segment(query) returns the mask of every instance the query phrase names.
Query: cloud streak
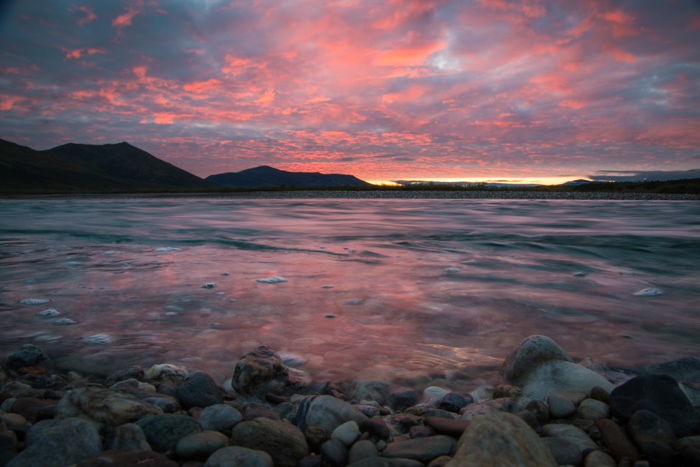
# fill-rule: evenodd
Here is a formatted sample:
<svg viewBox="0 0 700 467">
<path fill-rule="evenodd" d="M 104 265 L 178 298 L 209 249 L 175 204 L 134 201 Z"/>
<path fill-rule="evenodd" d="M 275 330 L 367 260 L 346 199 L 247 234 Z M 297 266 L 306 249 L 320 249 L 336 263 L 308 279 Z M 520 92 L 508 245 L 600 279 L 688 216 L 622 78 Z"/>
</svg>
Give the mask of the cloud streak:
<svg viewBox="0 0 700 467">
<path fill-rule="evenodd" d="M 583 175 L 599 170 L 687 170 L 695 167 L 700 140 L 700 49 L 700 6 L 692 0 L 675 0 L 660 8 L 657 1 L 415 0 L 376 2 L 361 0 L 226 1 L 206 0 L 191 1 L 85 2 L 77 7 L 71 2 L 58 0 L 38 9 L 29 2 L 17 2 L 0 23 L 1 56 L 0 113 L 4 138 L 41 148 L 71 141 L 98 143 L 127 140 L 202 176 L 266 163 L 286 169 L 353 173 L 365 179 Z M 45 32 L 39 35 L 32 33 L 39 24 Z"/>
</svg>

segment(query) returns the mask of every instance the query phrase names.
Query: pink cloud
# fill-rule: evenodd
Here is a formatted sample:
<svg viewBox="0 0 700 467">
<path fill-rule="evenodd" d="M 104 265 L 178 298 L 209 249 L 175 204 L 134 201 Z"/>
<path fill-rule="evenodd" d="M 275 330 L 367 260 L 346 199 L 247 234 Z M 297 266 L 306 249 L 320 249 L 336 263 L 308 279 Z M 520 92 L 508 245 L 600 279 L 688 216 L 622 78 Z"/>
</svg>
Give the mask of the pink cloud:
<svg viewBox="0 0 700 467">
<path fill-rule="evenodd" d="M 134 17 L 141 12 L 140 10 L 135 8 L 129 7 L 128 11 L 118 16 L 112 21 L 112 25 L 116 27 L 121 28 L 131 25 Z"/>
<path fill-rule="evenodd" d="M 88 56 L 98 54 L 103 54 L 107 52 L 101 48 L 85 47 L 87 48 L 81 48 L 70 50 L 65 50 L 65 57 L 69 59 L 79 59 L 84 56 Z"/>
<path fill-rule="evenodd" d="M 83 6 L 79 6 L 72 8 L 82 13 L 84 15 L 78 19 L 78 24 L 83 25 L 91 22 L 97 19 L 97 16 L 92 7 L 85 5 L 81 5 Z"/>
</svg>

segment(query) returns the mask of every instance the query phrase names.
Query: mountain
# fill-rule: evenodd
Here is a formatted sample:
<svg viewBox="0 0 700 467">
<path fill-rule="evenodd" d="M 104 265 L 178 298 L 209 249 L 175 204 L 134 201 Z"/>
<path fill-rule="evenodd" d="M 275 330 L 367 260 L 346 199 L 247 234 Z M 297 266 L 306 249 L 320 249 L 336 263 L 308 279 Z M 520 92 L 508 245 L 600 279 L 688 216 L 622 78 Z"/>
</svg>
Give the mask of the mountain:
<svg viewBox="0 0 700 467">
<path fill-rule="evenodd" d="M 215 186 L 194 175 L 157 158 L 146 152 L 125 142 L 116 144 L 94 145 L 69 143 L 44 151 L 39 151 L 0 139 L 0 192 L 11 193 L 83 193 L 184 190 L 215 188 Z"/>
<path fill-rule="evenodd" d="M 237 172 L 233 172 L 211 175 L 205 178 L 206 181 L 229 187 L 242 188 L 270 188 L 293 187 L 368 187 L 372 185 L 351 175 L 335 174 L 323 174 L 316 172 L 290 172 L 277 169 L 267 166 L 261 166 Z"/>
<path fill-rule="evenodd" d="M 560 184 L 563 186 L 578 186 L 585 185 L 593 182 L 589 181 L 591 180 L 581 179 L 576 179 Z"/>
</svg>

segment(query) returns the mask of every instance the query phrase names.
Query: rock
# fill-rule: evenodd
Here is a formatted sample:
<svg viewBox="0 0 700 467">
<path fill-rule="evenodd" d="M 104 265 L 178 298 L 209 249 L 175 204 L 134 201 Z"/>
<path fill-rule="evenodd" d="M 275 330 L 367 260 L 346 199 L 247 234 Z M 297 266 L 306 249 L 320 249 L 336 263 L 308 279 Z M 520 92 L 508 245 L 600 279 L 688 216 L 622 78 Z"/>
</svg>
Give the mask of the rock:
<svg viewBox="0 0 700 467">
<path fill-rule="evenodd" d="M 353 444 L 349 452 L 348 459 L 348 463 L 352 464 L 353 463 L 366 458 L 375 457 L 379 455 L 375 444 L 368 440 L 360 440 Z"/>
<path fill-rule="evenodd" d="M 584 467 L 617 467 L 617 463 L 611 456 L 604 452 L 599 450 L 593 450 L 587 454 L 584 460 Z"/>
<path fill-rule="evenodd" d="M 61 314 L 57 309 L 53 308 L 48 308 L 37 313 L 37 315 L 43 318 L 54 318 L 61 315 Z"/>
<path fill-rule="evenodd" d="M 32 344 L 25 344 L 21 346 L 19 350 L 9 354 L 6 359 L 6 365 L 9 369 L 14 370 L 24 367 L 36 366 L 48 360 L 47 355 L 38 347 Z"/>
<path fill-rule="evenodd" d="M 424 463 L 410 459 L 375 457 L 368 458 L 365 458 L 348 465 L 348 467 L 424 467 Z"/>
<path fill-rule="evenodd" d="M 207 407 L 199 414 L 198 421 L 204 430 L 212 430 L 223 431 L 229 429 L 239 422 L 243 419 L 242 414 L 237 409 L 225 404 L 215 404 Z"/>
<path fill-rule="evenodd" d="M 564 438 L 544 438 L 543 440 L 545 444 L 549 449 L 558 465 L 578 465 L 582 462 L 583 458 L 582 452 L 579 449 L 574 443 Z"/>
<path fill-rule="evenodd" d="M 519 386 L 508 384 L 500 384 L 493 389 L 492 397 L 486 397 L 486 399 L 509 398 L 518 398 L 522 393 L 522 388 Z M 475 401 L 474 393 L 479 391 L 478 389 L 471 394 L 470 394 Z M 483 400 L 483 396 L 482 398 L 479 400 Z"/>
<path fill-rule="evenodd" d="M 457 467 L 469 465 L 481 466 L 494 465 L 516 465 L 524 467 L 556 467 L 556 463 L 550 451 L 533 430 L 523 421 L 513 414 L 501 412 L 496 412 L 486 415 L 476 416 L 459 439 L 456 452 L 447 467 Z"/>
<path fill-rule="evenodd" d="M 446 418 L 429 416 L 424 419 L 425 424 L 434 429 L 437 433 L 459 438 L 470 423 L 466 420 L 450 419 Z"/>
<path fill-rule="evenodd" d="M 508 398 L 499 398 L 501 399 L 485 400 L 471 404 L 470 404 L 462 409 L 460 419 L 465 420 L 470 420 L 478 415 L 484 415 L 502 411 L 510 411 L 513 401 L 512 399 Z"/>
<path fill-rule="evenodd" d="M 639 459 L 639 453 L 620 426 L 610 419 L 605 418 L 595 421 L 596 425 L 600 431 L 604 443 L 608 448 L 615 460 L 619 462 L 622 458 L 627 458 L 630 462 L 634 462 Z"/>
<path fill-rule="evenodd" d="M 677 440 L 675 445 L 676 453 L 676 459 L 680 465 L 689 466 L 687 467 L 700 465 L 700 436 L 689 436 Z"/>
<path fill-rule="evenodd" d="M 405 458 L 417 460 L 423 462 L 428 462 L 433 459 L 440 456 L 453 454 L 455 446 L 455 441 L 451 437 L 442 435 L 435 435 L 426 437 L 418 438 L 402 441 L 396 441 L 388 444 L 382 453 L 382 457 L 395 458 Z"/>
<path fill-rule="evenodd" d="M 646 371 L 652 374 L 672 376 L 677 381 L 689 383 L 700 382 L 700 358 L 694 357 L 686 357 L 662 363 L 648 365 L 645 369 Z"/>
<path fill-rule="evenodd" d="M 284 421 L 273 420 L 261 417 L 253 420 L 240 422 L 234 427 L 232 435 L 232 443 L 238 445 L 267 452 L 273 459 L 275 466 L 285 466 L 294 467 L 300 459 L 308 454 L 308 446 L 304 435 L 296 426 Z"/>
<path fill-rule="evenodd" d="M 547 400 L 551 418 L 557 419 L 558 418 L 566 418 L 576 413 L 576 407 L 572 401 L 562 396 L 558 391 L 554 391 L 549 395 Z"/>
<path fill-rule="evenodd" d="M 664 292 L 659 289 L 651 287 L 649 287 L 640 290 L 632 294 L 635 296 L 657 296 L 663 294 L 663 293 Z"/>
<path fill-rule="evenodd" d="M 329 395 L 322 395 L 315 397 L 310 397 L 303 400 L 299 407 L 295 420 L 295 424 L 303 430 L 308 426 L 318 426 L 324 428 L 330 433 L 339 425 L 347 421 L 353 420 L 362 427 L 362 423 L 368 420 L 366 416 L 357 410 L 348 403 Z"/>
<path fill-rule="evenodd" d="M 464 407 L 474 402 L 472 396 L 468 394 L 459 393 L 455 392 L 450 392 L 445 394 L 439 402 L 438 408 L 452 412 L 458 413 Z"/>
<path fill-rule="evenodd" d="M 387 383 L 378 381 L 357 381 L 350 396 L 352 399 L 360 401 L 365 400 L 372 400 L 381 404 L 385 404 L 386 396 L 385 396 L 388 385 Z"/>
<path fill-rule="evenodd" d="M 607 404 L 609 404 L 609 392 L 602 388 L 598 386 L 596 386 L 591 389 L 590 396 L 593 399 L 598 400 Z"/>
<path fill-rule="evenodd" d="M 169 459 L 164 455 L 148 450 L 133 450 L 131 451 L 106 451 L 85 459 L 76 465 L 76 467 L 131 467 L 135 466 L 142 467 L 177 467 L 178 463 Z"/>
<path fill-rule="evenodd" d="M 393 388 L 388 391 L 387 400 L 388 405 L 393 409 L 397 411 L 405 410 L 409 407 L 414 406 L 419 401 L 419 391 L 410 388 L 400 387 L 396 388 Z"/>
<path fill-rule="evenodd" d="M 320 427 L 316 426 L 308 426 L 304 432 L 305 437 L 309 446 L 310 451 L 315 452 L 319 452 L 320 447 L 322 443 L 329 439 L 329 433 L 324 429 Z"/>
<path fill-rule="evenodd" d="M 149 380 L 159 380 L 163 379 L 178 380 L 180 381 L 186 379 L 188 373 L 187 369 L 171 364 L 163 363 L 161 364 L 154 364 L 144 372 L 144 377 Z"/>
<path fill-rule="evenodd" d="M 115 430 L 114 438 L 111 444 L 111 450 L 116 451 L 136 451 L 143 450 L 150 451 L 151 447 L 147 440 L 143 431 L 139 425 L 132 423 L 129 423 L 118 426 Z"/>
<path fill-rule="evenodd" d="M 326 441 L 321 445 L 320 452 L 323 464 L 334 467 L 341 467 L 346 465 L 348 456 L 348 450 L 344 443 L 338 439 L 333 438 Z"/>
<path fill-rule="evenodd" d="M 592 449 L 597 449 L 596 443 L 590 438 L 588 434 L 581 429 L 575 426 L 566 424 L 547 424 L 542 427 L 542 432 L 545 437 L 564 439 L 576 446 L 580 453 Z"/>
<path fill-rule="evenodd" d="M 159 452 L 166 452 L 174 450 L 179 440 L 187 435 L 201 431 L 201 426 L 193 419 L 187 416 L 172 414 L 161 414 L 142 418 L 135 423 L 140 426 L 153 449 Z"/>
<path fill-rule="evenodd" d="M 630 419 L 627 426 L 627 430 L 636 445 L 644 456 L 653 463 L 662 465 L 670 463 L 673 455 L 676 438 L 672 428 L 669 423 L 652 412 L 647 410 L 637 410 Z"/>
<path fill-rule="evenodd" d="M 255 350 L 244 355 L 236 364 L 232 381 L 232 385 L 235 390 L 242 394 L 249 394 L 263 396 L 268 392 L 279 394 L 284 392 L 284 390 L 289 383 L 289 377 L 288 368 L 284 366 L 280 357 L 266 346 L 259 346 Z"/>
<path fill-rule="evenodd" d="M 101 345 L 107 345 L 113 343 L 114 339 L 111 335 L 104 333 L 96 333 L 98 334 L 89 335 L 82 338 L 81 342 L 88 344 Z"/>
<path fill-rule="evenodd" d="M 417 425 L 410 427 L 408 434 L 411 439 L 432 436 L 436 434 L 435 430 L 428 426 L 420 424 L 422 425 Z"/>
<path fill-rule="evenodd" d="M 52 324 L 59 326 L 66 326 L 75 324 L 79 323 L 77 321 L 69 318 L 63 317 L 64 318 L 59 318 L 53 321 L 52 320 Z"/>
<path fill-rule="evenodd" d="M 391 435 L 390 429 L 389 429 L 384 421 L 381 417 L 373 417 L 363 421 L 359 423 L 360 429 L 362 432 L 366 432 L 381 439 L 388 439 Z"/>
<path fill-rule="evenodd" d="M 203 467 L 274 467 L 273 461 L 269 454 L 263 451 L 251 449 L 240 446 L 230 446 L 218 450 L 209 457 Z"/>
<path fill-rule="evenodd" d="M 177 442 L 175 450 L 177 454 L 180 458 L 206 460 L 212 454 L 218 450 L 228 445 L 228 437 L 217 431 L 208 430 L 190 434 L 182 438 Z"/>
<path fill-rule="evenodd" d="M 50 467 L 54 466 L 59 467 L 76 463 L 85 458 L 101 451 L 102 443 L 100 436 L 94 424 L 82 419 L 71 417 L 58 421 L 36 435 L 30 445 L 7 463 L 7 467 Z"/>
<path fill-rule="evenodd" d="M 208 374 L 201 372 L 195 372 L 189 376 L 177 387 L 176 396 L 182 406 L 187 409 L 194 407 L 207 407 L 216 404 L 220 404 L 223 400 L 223 393 L 221 389 Z"/>
<path fill-rule="evenodd" d="M 323 462 L 321 456 L 317 455 L 309 455 L 301 459 L 296 467 L 323 467 Z"/>
<path fill-rule="evenodd" d="M 149 415 L 156 415 L 163 412 L 159 407 L 140 400 L 136 397 L 127 393 L 94 387 L 83 387 L 68 391 L 57 405 L 57 416 L 62 417 L 71 417 L 76 416 L 88 418 L 97 422 L 109 425 L 120 425 L 138 420 Z"/>
<path fill-rule="evenodd" d="M 20 300 L 20 303 L 26 305 L 39 305 L 49 303 L 50 301 L 51 300 L 47 299 L 27 298 Z"/>
<path fill-rule="evenodd" d="M 447 394 L 451 392 L 451 390 L 436 386 L 428 386 L 423 391 L 423 399 L 427 401 L 435 400 L 436 401 L 441 399 Z"/>
<path fill-rule="evenodd" d="M 543 401 L 534 400 L 525 405 L 525 410 L 529 411 L 535 414 L 540 424 L 546 423 L 550 419 L 549 408 Z"/>
<path fill-rule="evenodd" d="M 526 338 L 511 353 L 504 362 L 502 370 L 506 381 L 513 384 L 520 384 L 524 377 L 535 368 L 545 362 L 552 361 L 566 361 L 570 362 L 571 358 L 558 344 L 548 337 L 539 335 L 534 335 Z"/>
<path fill-rule="evenodd" d="M 342 424 L 335 428 L 331 434 L 331 439 L 337 439 L 341 441 L 344 445 L 348 447 L 352 445 L 357 439 L 360 435 L 359 425 L 353 420 L 351 420 Z"/>
<path fill-rule="evenodd" d="M 637 410 L 644 409 L 649 410 L 667 421 L 671 426 L 678 437 L 700 433 L 700 417 L 686 396 L 673 378 L 663 375 L 646 375 L 636 377 L 615 388 L 610 395 L 610 406 L 612 415 L 626 423 Z"/>
<path fill-rule="evenodd" d="M 523 386 L 523 393 L 518 402 L 518 406 L 522 406 L 532 400 L 539 400 L 544 401 L 553 391 L 574 391 L 588 394 L 594 386 L 599 386 L 606 390 L 612 390 L 613 385 L 602 376 L 580 365 L 568 361 L 552 360 L 541 364 L 521 379 Z"/>
<path fill-rule="evenodd" d="M 159 407 L 164 413 L 169 413 L 178 412 L 181 408 L 180 404 L 176 398 L 167 394 L 151 393 L 134 393 L 134 395 L 143 401 Z"/>
<path fill-rule="evenodd" d="M 284 277 L 278 276 L 272 276 L 267 278 L 256 279 L 257 282 L 267 284 L 276 284 L 286 282 L 288 281 Z"/>
<path fill-rule="evenodd" d="M 116 382 L 109 386 L 109 389 L 114 390 L 132 391 L 141 392 L 151 392 L 155 394 L 156 390 L 155 386 L 149 383 L 143 382 L 135 378 L 128 378 Z"/>
<path fill-rule="evenodd" d="M 608 417 L 609 413 L 609 406 L 603 402 L 590 398 L 582 401 L 578 406 L 577 413 L 580 418 L 591 420 L 595 420 Z"/>
</svg>

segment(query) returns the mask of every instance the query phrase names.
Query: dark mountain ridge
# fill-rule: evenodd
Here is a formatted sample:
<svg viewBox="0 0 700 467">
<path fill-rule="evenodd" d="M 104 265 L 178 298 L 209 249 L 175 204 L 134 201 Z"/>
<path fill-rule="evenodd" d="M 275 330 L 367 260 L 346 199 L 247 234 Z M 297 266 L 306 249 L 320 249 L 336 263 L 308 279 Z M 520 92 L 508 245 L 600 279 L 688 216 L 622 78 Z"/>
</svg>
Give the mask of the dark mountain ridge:
<svg viewBox="0 0 700 467">
<path fill-rule="evenodd" d="M 294 187 L 368 187 L 372 185 L 351 175 L 337 174 L 324 174 L 317 172 L 290 172 L 263 165 L 238 172 L 233 172 L 211 175 L 205 178 L 205 180 L 219 185 L 236 188 L 271 188 Z"/>
<path fill-rule="evenodd" d="M 47 150 L 39 151 L 0 139 L 0 192 L 11 193 L 91 193 L 172 190 L 214 189 L 217 187 L 200 178 L 125 142 L 116 144 L 94 145 L 69 143 Z"/>
</svg>

